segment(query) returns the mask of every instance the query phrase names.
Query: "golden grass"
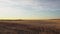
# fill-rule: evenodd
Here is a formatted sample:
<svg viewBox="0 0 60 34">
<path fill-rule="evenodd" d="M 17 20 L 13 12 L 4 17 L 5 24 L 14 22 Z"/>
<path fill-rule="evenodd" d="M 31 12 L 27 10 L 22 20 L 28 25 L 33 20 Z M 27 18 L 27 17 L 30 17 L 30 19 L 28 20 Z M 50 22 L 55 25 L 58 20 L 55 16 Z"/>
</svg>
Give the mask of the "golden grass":
<svg viewBox="0 0 60 34">
<path fill-rule="evenodd" d="M 11 34 L 13 33 L 14 34 L 60 34 L 60 23 L 59 25 L 60 20 L 0 20 L 0 33 L 3 32 L 8 33 L 6 32 L 10 32 Z M 11 31 L 12 31 L 13 32 L 11 32 Z"/>
</svg>

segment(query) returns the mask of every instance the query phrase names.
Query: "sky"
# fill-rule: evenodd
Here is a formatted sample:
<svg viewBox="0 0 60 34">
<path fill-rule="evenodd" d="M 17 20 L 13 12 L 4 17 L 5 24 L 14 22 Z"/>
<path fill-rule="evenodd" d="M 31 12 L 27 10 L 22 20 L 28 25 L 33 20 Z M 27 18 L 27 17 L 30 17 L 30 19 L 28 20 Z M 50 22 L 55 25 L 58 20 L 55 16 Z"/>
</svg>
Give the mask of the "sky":
<svg viewBox="0 0 60 34">
<path fill-rule="evenodd" d="M 0 19 L 60 19 L 60 0 L 0 0 Z"/>
</svg>

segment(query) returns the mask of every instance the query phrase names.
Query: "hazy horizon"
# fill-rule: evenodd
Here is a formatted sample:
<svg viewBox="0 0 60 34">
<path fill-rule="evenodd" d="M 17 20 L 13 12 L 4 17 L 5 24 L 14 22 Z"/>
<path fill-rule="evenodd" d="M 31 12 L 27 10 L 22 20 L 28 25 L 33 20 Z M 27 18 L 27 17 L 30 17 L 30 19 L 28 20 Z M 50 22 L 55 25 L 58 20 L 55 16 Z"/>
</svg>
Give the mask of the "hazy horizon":
<svg viewBox="0 0 60 34">
<path fill-rule="evenodd" d="M 0 0 L 0 19 L 60 19 L 60 0 Z"/>
</svg>

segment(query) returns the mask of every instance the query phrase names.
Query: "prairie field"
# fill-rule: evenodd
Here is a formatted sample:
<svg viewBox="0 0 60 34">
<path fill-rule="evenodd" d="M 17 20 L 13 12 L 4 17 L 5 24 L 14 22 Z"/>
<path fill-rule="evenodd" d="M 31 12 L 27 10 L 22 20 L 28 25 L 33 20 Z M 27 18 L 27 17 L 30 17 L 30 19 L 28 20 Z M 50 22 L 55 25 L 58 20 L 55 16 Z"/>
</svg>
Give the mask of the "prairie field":
<svg viewBox="0 0 60 34">
<path fill-rule="evenodd" d="M 60 34 L 60 20 L 0 20 L 0 34 Z"/>
</svg>

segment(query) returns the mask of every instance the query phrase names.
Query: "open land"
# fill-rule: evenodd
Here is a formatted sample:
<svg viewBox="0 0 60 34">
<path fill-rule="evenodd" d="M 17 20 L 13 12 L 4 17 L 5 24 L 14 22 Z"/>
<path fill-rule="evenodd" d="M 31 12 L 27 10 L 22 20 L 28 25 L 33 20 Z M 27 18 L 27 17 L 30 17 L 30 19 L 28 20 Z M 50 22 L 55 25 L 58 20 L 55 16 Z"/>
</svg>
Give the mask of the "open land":
<svg viewBox="0 0 60 34">
<path fill-rule="evenodd" d="M 0 34 L 60 34 L 60 20 L 56 19 L 58 20 L 51 19 L 53 20 L 0 20 Z"/>
</svg>

